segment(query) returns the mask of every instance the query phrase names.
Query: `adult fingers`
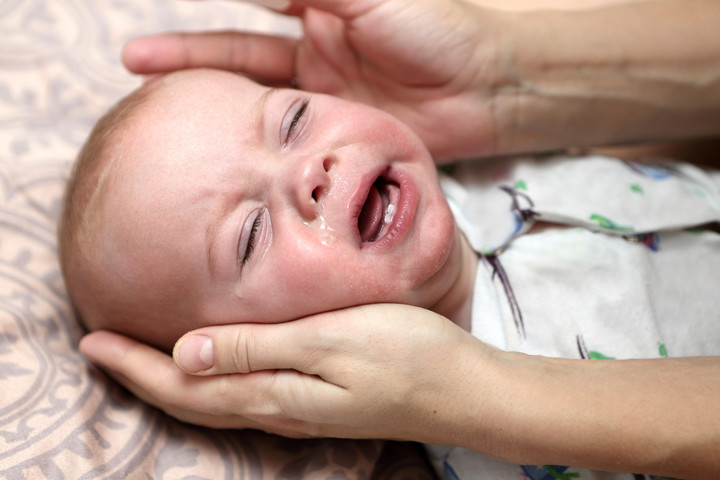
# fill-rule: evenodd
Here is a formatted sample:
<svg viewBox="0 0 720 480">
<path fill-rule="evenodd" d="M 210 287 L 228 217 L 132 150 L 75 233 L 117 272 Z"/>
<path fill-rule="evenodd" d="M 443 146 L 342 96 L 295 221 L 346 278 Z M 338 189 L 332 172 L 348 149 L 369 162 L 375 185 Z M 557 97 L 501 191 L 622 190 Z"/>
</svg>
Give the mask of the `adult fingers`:
<svg viewBox="0 0 720 480">
<path fill-rule="evenodd" d="M 253 3 L 268 8 L 284 15 L 293 16 L 300 16 L 306 7 L 314 8 L 328 12 L 338 16 L 344 19 L 348 19 L 356 16 L 381 3 L 386 0 L 236 0 L 236 1 Z"/>
<path fill-rule="evenodd" d="M 293 0 L 291 9 L 300 7 L 305 8 L 312 8 L 324 11 L 339 17 L 344 20 L 350 20 L 368 12 L 370 10 L 387 1 L 388 0 Z"/>
<path fill-rule="evenodd" d="M 228 392 L 231 381 L 234 387 L 242 378 L 231 380 L 227 377 L 220 376 L 209 378 L 189 376 L 177 369 L 171 357 L 153 348 L 118 334 L 106 331 L 97 331 L 87 335 L 80 341 L 80 350 L 96 364 L 145 402 L 158 406 L 170 414 L 177 417 L 180 411 L 191 410 L 209 415 L 223 414 L 216 401 L 219 392 Z M 247 384 L 254 382 L 256 388 L 259 384 L 269 381 L 266 374 L 245 379 Z M 238 389 L 238 393 L 242 393 L 244 389 Z"/>
<path fill-rule="evenodd" d="M 287 81 L 293 77 L 297 40 L 292 38 L 228 31 L 215 32 L 189 33 L 174 32 L 135 38 L 125 45 L 122 56 L 123 62 L 130 71 L 143 74 L 161 73 L 190 68 L 216 68 L 242 72 L 255 77 L 276 81 Z"/>
<path fill-rule="evenodd" d="M 184 372 L 200 375 L 212 375 L 228 373 L 247 373 L 265 370 L 294 370 L 309 375 L 323 376 L 323 367 L 343 351 L 343 342 L 348 333 L 341 326 L 361 323 L 366 314 L 363 308 L 358 308 L 327 312 L 280 324 L 243 324 L 208 327 L 188 333 L 177 342 L 174 351 L 175 361 Z"/>
<path fill-rule="evenodd" d="M 301 438 L 320 435 L 320 426 L 308 423 L 300 419 L 296 411 L 310 405 L 319 405 L 343 392 L 317 378 L 292 370 L 273 371 L 269 370 L 243 375 L 219 375 L 204 377 L 187 375 L 177 368 L 170 357 L 159 351 L 121 335 L 105 331 L 97 331 L 87 335 L 81 340 L 80 347 L 82 352 L 140 399 L 161 409 L 171 416 L 185 422 L 216 428 L 253 428 L 291 437 Z"/>
<path fill-rule="evenodd" d="M 106 331 L 96 331 L 85 336 L 80 342 L 79 348 L 92 362 L 102 368 L 115 379 L 124 385 L 144 401 L 157 405 L 159 401 L 163 401 L 164 406 L 179 405 L 183 397 L 183 391 L 196 385 L 202 385 L 199 379 L 185 375 L 176 368 L 170 357 L 159 351 L 121 335 Z M 152 364 L 152 368 L 147 367 Z"/>
<path fill-rule="evenodd" d="M 242 3 L 250 3 L 267 8 L 283 15 L 298 15 L 302 12 L 302 7 L 296 4 L 293 4 L 291 0 L 233 0 Z"/>
</svg>

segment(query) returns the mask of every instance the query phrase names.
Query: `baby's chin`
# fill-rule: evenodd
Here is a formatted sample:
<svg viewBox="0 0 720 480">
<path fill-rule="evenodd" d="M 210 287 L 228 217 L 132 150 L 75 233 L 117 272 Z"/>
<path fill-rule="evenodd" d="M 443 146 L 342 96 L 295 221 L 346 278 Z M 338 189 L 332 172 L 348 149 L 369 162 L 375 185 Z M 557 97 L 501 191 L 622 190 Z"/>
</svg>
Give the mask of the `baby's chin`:
<svg viewBox="0 0 720 480">
<path fill-rule="evenodd" d="M 465 237 L 455 224 L 453 218 L 453 236 L 445 258 L 436 275 L 440 295 L 435 303 L 427 308 L 449 319 L 466 331 L 470 331 L 470 322 L 472 299 L 474 288 L 477 265 L 477 255 L 470 246 Z"/>
</svg>

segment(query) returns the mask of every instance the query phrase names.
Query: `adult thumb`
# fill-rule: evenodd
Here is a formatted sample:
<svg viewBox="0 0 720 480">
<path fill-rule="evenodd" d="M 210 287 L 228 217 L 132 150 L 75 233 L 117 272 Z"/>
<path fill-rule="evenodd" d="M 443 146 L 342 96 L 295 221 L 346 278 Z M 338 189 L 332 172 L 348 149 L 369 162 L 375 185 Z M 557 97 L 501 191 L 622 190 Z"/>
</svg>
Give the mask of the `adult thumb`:
<svg viewBox="0 0 720 480">
<path fill-rule="evenodd" d="M 288 369 L 311 374 L 315 374 L 313 366 L 308 360 L 307 353 L 313 342 L 312 338 L 314 330 L 302 321 L 293 321 L 279 324 L 234 324 L 201 328 L 186 334 L 178 340 L 173 351 L 173 358 L 180 369 L 187 373 L 197 375 L 210 375 L 236 373 L 250 373 L 265 370 L 277 370 Z"/>
</svg>

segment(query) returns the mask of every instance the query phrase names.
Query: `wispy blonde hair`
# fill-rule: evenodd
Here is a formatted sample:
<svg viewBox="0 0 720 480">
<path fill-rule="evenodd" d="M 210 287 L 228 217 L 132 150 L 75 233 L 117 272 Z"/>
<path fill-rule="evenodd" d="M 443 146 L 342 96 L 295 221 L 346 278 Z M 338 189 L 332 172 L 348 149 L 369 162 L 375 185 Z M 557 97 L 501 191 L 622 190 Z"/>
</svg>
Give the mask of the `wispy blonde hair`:
<svg viewBox="0 0 720 480">
<path fill-rule="evenodd" d="M 121 100 L 99 119 L 86 140 L 75 161 L 66 186 L 58 228 L 58 251 L 61 269 L 67 289 L 76 312 L 82 321 L 90 328 L 95 328 L 95 320 L 88 313 L 97 306 L 92 304 L 97 301 L 92 292 L 92 284 L 98 280 L 97 268 L 94 264 L 96 246 L 93 230 L 98 220 L 99 210 L 109 177 L 115 164 L 122 161 L 122 147 L 126 139 L 123 131 L 157 88 L 158 81 L 152 81 L 145 84 Z"/>
</svg>

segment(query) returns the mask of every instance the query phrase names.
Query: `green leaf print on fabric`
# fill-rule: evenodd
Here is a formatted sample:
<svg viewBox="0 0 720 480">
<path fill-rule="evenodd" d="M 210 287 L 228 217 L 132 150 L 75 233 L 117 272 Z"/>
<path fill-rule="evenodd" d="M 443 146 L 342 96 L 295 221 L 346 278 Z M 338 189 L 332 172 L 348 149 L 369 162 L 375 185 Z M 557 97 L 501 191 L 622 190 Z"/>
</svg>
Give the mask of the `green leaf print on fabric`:
<svg viewBox="0 0 720 480">
<path fill-rule="evenodd" d="M 600 227 L 612 230 L 627 231 L 632 231 L 635 229 L 630 226 L 625 226 L 619 225 L 614 222 L 608 218 L 598 214 L 591 214 L 590 219 L 591 221 L 595 221 Z"/>
<path fill-rule="evenodd" d="M 613 360 L 617 358 L 609 356 L 608 356 L 596 351 L 590 351 L 588 352 L 590 360 L 591 359 L 600 360 Z"/>
<path fill-rule="evenodd" d="M 630 185 L 630 190 L 635 193 L 644 194 L 644 191 L 642 187 L 638 184 L 635 183 Z"/>
<path fill-rule="evenodd" d="M 568 480 L 576 478 L 580 478 L 580 474 L 575 472 L 569 472 L 561 473 L 558 469 L 554 467 L 549 465 L 545 465 L 544 467 L 547 472 L 554 478 L 552 479 L 561 480 Z"/>
<path fill-rule="evenodd" d="M 707 199 L 708 195 L 706 191 L 698 187 L 694 187 L 691 192 L 698 197 L 705 199 Z"/>
</svg>

